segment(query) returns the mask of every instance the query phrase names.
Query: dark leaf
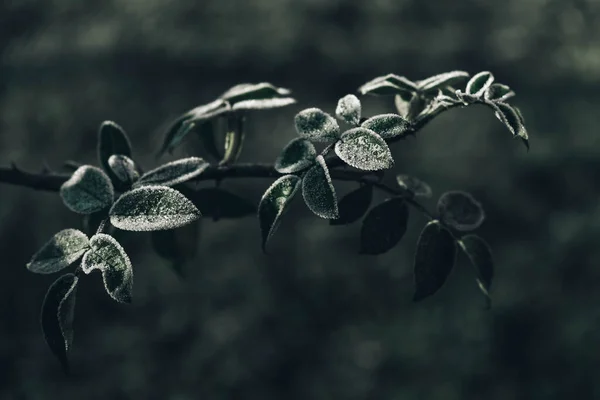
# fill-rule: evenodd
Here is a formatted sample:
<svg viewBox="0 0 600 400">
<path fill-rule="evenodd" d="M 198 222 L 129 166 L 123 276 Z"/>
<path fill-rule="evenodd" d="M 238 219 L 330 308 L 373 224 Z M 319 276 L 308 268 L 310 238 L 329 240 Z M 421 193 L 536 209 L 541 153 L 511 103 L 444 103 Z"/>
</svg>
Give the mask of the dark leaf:
<svg viewBox="0 0 600 400">
<path fill-rule="evenodd" d="M 334 219 L 339 217 L 336 194 L 328 169 L 323 156 L 319 155 L 316 159 L 316 164 L 307 171 L 302 180 L 302 192 L 305 203 L 312 212 L 321 218 L 330 219 Z"/>
<path fill-rule="evenodd" d="M 482 205 L 469 193 L 461 191 L 450 191 L 443 194 L 438 200 L 437 209 L 442 221 L 448 225 L 460 231 L 467 231 L 477 229 L 483 223 L 485 216 Z"/>
<path fill-rule="evenodd" d="M 155 231 L 151 232 L 151 239 L 152 245 L 157 254 L 164 259 L 170 262 L 173 270 L 178 276 L 183 277 L 184 275 L 183 267 L 186 262 L 193 259 L 196 255 L 198 242 L 200 231 L 201 219 L 180 228 L 168 230 Z"/>
<path fill-rule="evenodd" d="M 129 231 L 149 231 L 167 229 L 173 229 L 187 224 L 200 218 L 201 214 L 191 201 L 178 191 L 167 186 L 144 186 L 125 193 L 115 202 L 109 212 L 111 224 L 117 228 Z"/>
<path fill-rule="evenodd" d="M 347 123 L 353 125 L 358 125 L 361 117 L 361 105 L 360 101 L 354 94 L 349 94 L 339 99 L 338 104 L 336 110 L 336 116 Z"/>
<path fill-rule="evenodd" d="M 67 267 L 79 259 L 89 248 L 89 241 L 87 236 L 81 231 L 74 229 L 66 229 L 57 233 L 35 254 L 27 265 L 27 269 L 35 273 L 48 274 L 57 272 Z"/>
<path fill-rule="evenodd" d="M 143 174 L 135 184 L 135 187 L 150 185 L 173 186 L 190 180 L 202 174 L 210 164 L 198 157 L 190 157 L 167 163 Z"/>
<path fill-rule="evenodd" d="M 235 219 L 245 217 L 251 215 L 255 215 L 257 211 L 257 206 L 252 202 L 235 194 L 220 188 L 214 187 L 196 189 L 183 192 L 194 204 L 202 213 L 204 217 L 212 217 L 215 221 L 223 218 L 228 219 L 228 218 Z"/>
<path fill-rule="evenodd" d="M 113 180 L 117 178 L 114 174 L 108 162 L 110 156 L 117 154 L 118 155 L 123 155 L 131 158 L 131 145 L 128 137 L 122 127 L 111 121 L 105 121 L 100 125 L 98 137 L 98 158 L 100 164 Z"/>
<path fill-rule="evenodd" d="M 262 197 L 258 207 L 258 215 L 262 238 L 262 248 L 265 252 L 267 243 L 274 233 L 279 225 L 282 216 L 291 200 L 297 192 L 301 184 L 301 179 L 295 175 L 285 175 L 276 180 L 266 191 Z"/>
<path fill-rule="evenodd" d="M 104 209 L 112 204 L 114 196 L 114 189 L 109 177 L 99 168 L 88 165 L 85 165 L 78 168 L 66 182 L 64 182 L 60 189 L 60 195 L 65 205 L 71 210 L 77 213 L 88 214 Z"/>
<path fill-rule="evenodd" d="M 74 274 L 68 273 L 58 278 L 50 287 L 45 296 L 42 306 L 40 320 L 44 338 L 51 351 L 59 360 L 65 372 L 69 373 L 68 353 L 71 347 L 73 339 L 73 326 L 75 299 L 78 279 Z"/>
<path fill-rule="evenodd" d="M 130 185 L 139 178 L 139 174 L 136 169 L 135 163 L 129 157 L 122 155 L 111 155 L 108 160 L 109 166 L 114 175 L 120 182 Z"/>
<path fill-rule="evenodd" d="M 132 299 L 133 275 L 132 265 L 128 256 L 123 248 L 112 236 L 100 233 L 93 236 L 90 241 L 91 250 L 84 254 L 81 266 L 84 273 L 87 274 L 96 269 L 101 271 L 106 291 L 114 300 L 124 303 L 131 303 Z"/>
<path fill-rule="evenodd" d="M 494 81 L 494 77 L 491 72 L 487 71 L 483 71 L 475 75 L 471 78 L 467 84 L 465 92 L 467 95 L 471 95 L 477 98 L 481 98 Z"/>
<path fill-rule="evenodd" d="M 197 134 L 199 138 L 203 148 L 209 156 L 213 157 L 215 160 L 220 161 L 223 157 L 221 150 L 218 148 L 217 143 L 216 136 L 218 133 L 218 124 L 216 120 L 208 120 L 199 124 L 198 128 L 196 130 Z"/>
<path fill-rule="evenodd" d="M 498 101 L 503 102 L 508 99 L 515 96 L 515 93 L 506 85 L 498 83 L 494 83 L 486 90 L 484 96 L 486 100 L 493 101 Z"/>
<path fill-rule="evenodd" d="M 491 306 L 491 298 L 489 292 L 492 282 L 494 274 L 494 264 L 491 249 L 487 242 L 479 236 L 473 234 L 469 234 L 461 238 L 458 242 L 460 246 L 476 269 L 478 277 L 477 282 L 480 289 L 486 297 L 488 303 L 488 307 Z"/>
<path fill-rule="evenodd" d="M 397 175 L 396 178 L 398 185 L 405 190 L 411 192 L 414 196 L 428 198 L 432 197 L 432 191 L 430 186 L 426 183 L 415 177 L 408 175 Z"/>
<path fill-rule="evenodd" d="M 339 217 L 330 221 L 330 225 L 346 225 L 354 222 L 361 218 L 367 211 L 372 201 L 373 189 L 372 185 L 364 184 L 359 188 L 347 194 L 340 200 L 338 205 Z"/>
<path fill-rule="evenodd" d="M 337 120 L 330 115 L 317 108 L 308 108 L 298 113 L 295 117 L 295 124 L 296 130 L 301 137 L 316 142 L 323 142 L 336 140 L 339 136 L 340 129 Z"/>
<path fill-rule="evenodd" d="M 371 130 L 361 127 L 351 129 L 342 134 L 341 139 L 335 143 L 335 152 L 337 156 L 349 165 L 356 168 L 370 171 L 388 169 L 392 167 L 394 163 L 390 150 L 387 144 L 381 136 Z"/>
<path fill-rule="evenodd" d="M 434 220 L 429 222 L 424 228 L 419 237 L 416 251 L 414 268 L 415 286 L 414 301 L 419 301 L 436 293 L 443 285 L 446 281 L 454 265 L 456 257 L 456 245 L 451 233 L 438 222 Z"/>
<path fill-rule="evenodd" d="M 239 115 L 230 115 L 227 119 L 227 129 L 225 134 L 224 153 L 223 159 L 220 161 L 219 165 L 228 165 L 236 162 L 241 154 L 244 142 L 245 135 L 244 124 L 244 120 L 243 116 L 238 114 Z"/>
<path fill-rule="evenodd" d="M 501 102 L 497 102 L 493 104 L 496 117 L 505 125 L 514 137 L 519 137 L 529 149 L 528 140 L 528 133 L 523 123 L 523 119 L 518 110 L 510 105 Z"/>
<path fill-rule="evenodd" d="M 372 130 L 383 138 L 387 139 L 402 135 L 409 131 L 411 127 L 409 122 L 399 115 L 395 114 L 381 114 L 368 119 L 361 124 L 362 127 Z"/>
<path fill-rule="evenodd" d="M 315 147 L 309 140 L 301 138 L 296 138 L 289 142 L 278 157 L 275 163 L 275 170 L 283 174 L 298 172 L 307 168 L 314 164 L 317 153 Z"/>
<path fill-rule="evenodd" d="M 366 216 L 363 221 L 360 240 L 360 254 L 376 255 L 382 254 L 388 251 L 398 244 L 406 232 L 409 214 L 409 210 L 405 201 L 400 198 L 391 198 L 372 208 Z"/>
</svg>

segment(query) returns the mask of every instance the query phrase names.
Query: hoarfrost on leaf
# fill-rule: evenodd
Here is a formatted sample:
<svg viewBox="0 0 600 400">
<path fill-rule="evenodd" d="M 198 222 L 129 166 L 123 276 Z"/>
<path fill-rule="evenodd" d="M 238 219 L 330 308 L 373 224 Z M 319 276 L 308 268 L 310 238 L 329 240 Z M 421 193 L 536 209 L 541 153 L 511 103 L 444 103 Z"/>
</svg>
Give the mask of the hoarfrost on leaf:
<svg viewBox="0 0 600 400">
<path fill-rule="evenodd" d="M 491 105 L 495 110 L 495 115 L 509 130 L 513 136 L 520 138 L 529 150 L 528 138 L 528 134 L 523 122 L 523 118 L 517 108 L 502 102 L 496 102 Z"/>
<path fill-rule="evenodd" d="M 79 259 L 89 248 L 89 241 L 87 235 L 80 231 L 75 229 L 65 229 L 55 234 L 38 252 L 34 254 L 31 260 L 27 265 L 27 269 L 35 273 L 46 274 L 57 272 L 67 267 Z"/>
<path fill-rule="evenodd" d="M 344 225 L 353 223 L 362 217 L 368 210 L 372 201 L 373 191 L 372 185 L 364 184 L 359 188 L 342 197 L 338 204 L 339 217 L 330 221 L 330 225 Z"/>
<path fill-rule="evenodd" d="M 117 200 L 109 212 L 110 221 L 112 225 L 120 229 L 130 231 L 149 231 L 167 229 L 173 229 L 187 224 L 200 218 L 201 214 L 192 202 L 177 190 L 164 186 L 143 186 L 125 193 Z"/>
<path fill-rule="evenodd" d="M 407 99 L 400 95 L 396 95 L 395 98 L 395 105 L 398 112 L 400 116 L 406 119 L 408 119 L 410 115 L 410 109 L 411 99 L 412 97 Z"/>
<path fill-rule="evenodd" d="M 488 308 L 491 306 L 491 298 L 489 293 L 494 275 L 494 263 L 492 253 L 490 247 L 486 241 L 477 235 L 470 234 L 461 238 L 458 242 L 461 248 L 468 257 L 473 266 L 476 268 L 477 274 L 477 283 L 479 288 L 486 297 Z"/>
<path fill-rule="evenodd" d="M 329 219 L 335 219 L 339 217 L 339 213 L 336 194 L 328 169 L 323 156 L 319 155 L 316 159 L 317 163 L 307 171 L 302 180 L 302 193 L 306 204 L 313 213 L 322 218 Z"/>
<path fill-rule="evenodd" d="M 298 190 L 301 184 L 301 179 L 295 175 L 285 175 L 276 180 L 264 193 L 260 201 L 258 208 L 258 217 L 261 231 L 262 241 L 262 248 L 265 252 L 267 242 L 273 235 L 280 223 L 281 218 L 290 202 Z"/>
<path fill-rule="evenodd" d="M 438 199 L 437 209 L 441 219 L 446 224 L 460 231 L 467 231 L 477 229 L 483 223 L 485 216 L 481 203 L 474 199 L 472 195 L 466 192 L 460 191 L 450 191 L 445 193 Z"/>
<path fill-rule="evenodd" d="M 46 342 L 52 352 L 59 360 L 65 372 L 69 371 L 68 353 L 71 347 L 73 339 L 73 326 L 75 299 L 78 281 L 78 277 L 71 273 L 68 273 L 58 278 L 49 288 L 42 303 L 41 314 L 40 318 L 42 331 Z"/>
<path fill-rule="evenodd" d="M 368 119 L 361 124 L 362 127 L 372 130 L 384 139 L 388 139 L 405 134 L 410 130 L 411 124 L 401 116 L 397 114 L 393 114 L 383 114 L 372 117 Z"/>
<path fill-rule="evenodd" d="M 354 94 L 349 94 L 339 99 L 338 104 L 336 110 L 336 116 L 347 123 L 353 125 L 358 125 L 361 117 L 361 102 Z"/>
<path fill-rule="evenodd" d="M 469 78 L 469 73 L 465 71 L 452 71 L 432 76 L 421 81 L 417 82 L 418 89 L 424 92 L 430 92 L 450 86 L 453 86 L 464 81 Z"/>
<path fill-rule="evenodd" d="M 399 186 L 413 195 L 417 197 L 431 198 L 432 194 L 432 189 L 428 184 L 413 176 L 401 174 L 396 176 L 396 180 Z"/>
<path fill-rule="evenodd" d="M 90 241 L 91 250 L 84 255 L 81 266 L 84 273 L 88 274 L 92 271 L 96 269 L 101 271 L 105 288 L 107 292 L 114 300 L 124 303 L 131 303 L 132 299 L 133 275 L 132 265 L 128 256 L 123 248 L 112 236 L 100 233 L 93 236 Z"/>
<path fill-rule="evenodd" d="M 282 107 L 290 105 L 296 103 L 296 99 L 289 97 L 282 97 L 284 98 L 261 99 L 253 99 L 241 101 L 236 103 L 232 106 L 232 110 L 248 110 L 269 109 Z"/>
<path fill-rule="evenodd" d="M 406 231 L 409 215 L 409 210 L 405 200 L 395 197 L 385 201 L 371 209 L 364 219 L 361 229 L 360 244 L 360 254 L 376 255 L 382 254 L 390 250 L 399 243 Z"/>
<path fill-rule="evenodd" d="M 276 87 L 270 83 L 263 82 L 261 83 L 253 84 L 247 83 L 235 85 L 222 94 L 219 98 L 227 101 L 231 104 L 235 106 L 235 104 L 245 101 L 258 100 L 266 100 L 276 98 L 288 97 L 291 93 L 290 89 Z"/>
<path fill-rule="evenodd" d="M 60 195 L 65 205 L 71 210 L 77 213 L 88 214 L 98 211 L 108 207 L 112 204 L 114 196 L 114 189 L 109 177 L 100 169 L 89 165 L 85 165 L 78 168 L 66 182 L 64 182 L 60 189 Z"/>
<path fill-rule="evenodd" d="M 301 137 L 316 142 L 323 142 L 336 140 L 339 136 L 340 130 L 337 120 L 327 113 L 317 108 L 308 108 L 298 113 L 295 117 L 295 124 L 296 130 Z"/>
<path fill-rule="evenodd" d="M 128 157 L 124 155 L 118 155 L 114 154 L 109 157 L 108 162 L 110 169 L 118 179 L 120 181 L 126 184 L 131 184 L 139 178 L 139 174 L 136 169 L 134 161 Z"/>
<path fill-rule="evenodd" d="M 185 182 L 202 174 L 209 165 L 204 159 L 197 157 L 191 157 L 170 162 L 169 162 L 143 174 L 135 184 L 135 187 L 150 185 L 173 186 Z"/>
<path fill-rule="evenodd" d="M 285 147 L 275 162 L 275 170 L 283 174 L 287 174 L 297 172 L 307 168 L 313 164 L 314 164 L 317 153 L 315 147 L 309 140 L 302 138 L 296 138 L 289 142 Z"/>
<path fill-rule="evenodd" d="M 414 268 L 415 290 L 413 301 L 420 301 L 432 295 L 440 289 L 446 281 L 454 265 L 456 257 L 456 245 L 451 233 L 441 225 L 439 221 L 435 220 L 429 222 L 424 228 L 419 237 L 415 257 Z"/>
<path fill-rule="evenodd" d="M 389 147 L 382 137 L 373 131 L 362 127 L 358 127 L 349 130 L 342 134 L 341 139 L 335 143 L 335 153 L 345 162 L 349 165 L 356 168 L 369 171 L 388 169 L 392 167 L 394 163 Z"/>
<path fill-rule="evenodd" d="M 100 126 L 98 136 L 98 158 L 100 164 L 109 175 L 113 178 L 112 171 L 108 162 L 110 156 L 117 154 L 131 157 L 131 146 L 130 141 L 124 129 L 113 121 L 104 121 Z"/>
<path fill-rule="evenodd" d="M 481 98 L 494 81 L 494 77 L 491 72 L 487 71 L 483 71 L 475 75 L 471 78 L 467 84 L 465 91 L 466 95 L 471 95 L 477 98 Z"/>
<path fill-rule="evenodd" d="M 515 96 L 515 92 L 511 90 L 509 86 L 503 84 L 497 83 L 493 83 L 485 92 L 484 97 L 486 100 L 493 101 L 503 102 Z"/>
</svg>

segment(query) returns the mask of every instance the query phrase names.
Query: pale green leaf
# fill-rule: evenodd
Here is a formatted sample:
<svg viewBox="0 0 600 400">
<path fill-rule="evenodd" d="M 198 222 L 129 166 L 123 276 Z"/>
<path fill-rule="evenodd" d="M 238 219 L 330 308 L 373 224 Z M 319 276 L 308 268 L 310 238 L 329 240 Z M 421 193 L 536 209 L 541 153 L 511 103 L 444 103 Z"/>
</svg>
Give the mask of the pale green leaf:
<svg viewBox="0 0 600 400">
<path fill-rule="evenodd" d="M 330 115 L 317 108 L 308 108 L 298 113 L 295 117 L 295 124 L 296 130 L 301 137 L 316 142 L 323 142 L 335 140 L 339 137 L 340 129 L 337 120 Z"/>
<path fill-rule="evenodd" d="M 85 165 L 78 168 L 66 182 L 64 182 L 60 189 L 60 195 L 65 205 L 71 210 L 77 213 L 88 214 L 98 211 L 108 207 L 112 204 L 114 196 L 114 189 L 110 179 L 101 169 L 89 165 Z"/>
<path fill-rule="evenodd" d="M 79 259 L 89 248 L 89 241 L 87 235 L 80 231 L 75 229 L 65 229 L 57 233 L 35 254 L 27 265 L 27 269 L 35 273 L 48 274 L 57 272 L 67 267 Z"/>
<path fill-rule="evenodd" d="M 135 184 L 134 187 L 151 185 L 172 186 L 188 181 L 201 175 L 209 165 L 204 159 L 197 157 L 190 157 L 167 163 L 143 174 Z"/>
<path fill-rule="evenodd" d="M 130 185 L 139 178 L 139 174 L 136 168 L 134 161 L 128 157 L 124 155 L 111 155 L 108 160 L 109 167 L 119 181 L 126 184 Z"/>
<path fill-rule="evenodd" d="M 382 115 L 377 115 L 368 119 L 361 124 L 362 127 L 372 130 L 384 139 L 388 139 L 405 134 L 410 131 L 411 125 L 410 123 L 398 114 L 380 114 Z"/>
<path fill-rule="evenodd" d="M 358 125 L 361 117 L 361 102 L 354 94 L 349 94 L 339 99 L 338 104 L 336 110 L 336 116 L 347 123 L 353 125 Z"/>
<path fill-rule="evenodd" d="M 376 133 L 371 130 L 361 127 L 347 130 L 335 144 L 335 153 L 345 162 L 349 165 L 356 168 L 370 171 L 388 169 L 392 167 L 394 163 L 390 150 L 386 142 Z"/>
</svg>

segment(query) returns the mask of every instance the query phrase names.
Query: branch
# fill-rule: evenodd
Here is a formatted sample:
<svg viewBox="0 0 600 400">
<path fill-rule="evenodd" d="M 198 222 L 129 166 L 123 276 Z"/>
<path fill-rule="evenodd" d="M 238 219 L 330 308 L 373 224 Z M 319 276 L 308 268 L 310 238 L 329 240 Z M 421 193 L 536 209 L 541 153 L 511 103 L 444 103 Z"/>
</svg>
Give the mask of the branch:
<svg viewBox="0 0 600 400">
<path fill-rule="evenodd" d="M 5 183 L 37 190 L 56 192 L 60 190 L 61 185 L 71 177 L 72 173 L 62 173 L 48 172 L 34 173 L 23 171 L 14 165 L 10 167 L 0 167 L 0 183 Z M 275 170 L 272 164 L 239 164 L 227 166 L 210 166 L 198 177 L 192 181 L 202 181 L 219 180 L 235 178 L 277 178 L 283 175 Z M 389 186 L 379 181 L 367 178 L 374 173 L 350 170 L 342 170 L 330 169 L 331 178 L 335 180 L 360 182 L 370 184 L 391 195 L 404 197 L 407 202 L 431 219 L 435 218 L 426 208 L 411 197 L 402 189 Z"/>
</svg>

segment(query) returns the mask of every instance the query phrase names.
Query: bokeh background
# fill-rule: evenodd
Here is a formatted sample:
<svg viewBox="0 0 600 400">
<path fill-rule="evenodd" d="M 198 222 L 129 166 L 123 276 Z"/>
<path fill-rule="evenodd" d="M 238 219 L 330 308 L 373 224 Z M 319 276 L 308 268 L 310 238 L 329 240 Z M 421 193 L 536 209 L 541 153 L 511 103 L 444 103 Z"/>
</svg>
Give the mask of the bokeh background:
<svg viewBox="0 0 600 400">
<path fill-rule="evenodd" d="M 594 0 L 419 1 L 415 0 L 204 0 L 200 1 L 136 0 L 77 1 L 69 0 L 5 0 L 0 3 L 0 160 L 37 172 L 45 164 L 58 171 L 65 159 L 96 164 L 95 145 L 99 123 L 110 118 L 126 128 L 134 144 L 134 156 L 147 168 L 155 166 L 161 126 L 180 113 L 207 102 L 235 83 L 268 81 L 292 89 L 299 103 L 287 108 L 254 113 L 249 120 L 249 138 L 241 161 L 271 162 L 294 135 L 293 115 L 303 108 L 317 106 L 333 112 L 337 99 L 375 76 L 393 72 L 416 80 L 448 70 L 492 71 L 499 81 L 514 87 L 532 139 L 529 154 L 483 106 L 448 112 L 429 124 L 417 138 L 394 145 L 395 172 L 413 174 L 430 183 L 436 195 L 451 189 L 468 190 L 485 205 L 488 217 L 479 232 L 492 244 L 497 266 L 493 308 L 487 312 L 467 260 L 462 256 L 445 288 L 423 303 L 412 304 L 412 260 L 418 234 L 426 219 L 413 211 L 409 231 L 399 246 L 381 257 L 357 256 L 359 224 L 335 228 L 314 216 L 297 200 L 271 243 L 271 255 L 261 254 L 256 218 L 203 222 L 197 257 L 187 265 L 183 281 L 151 250 L 148 235 L 122 236 L 135 268 L 134 304 L 121 307 L 104 294 L 99 274 L 85 278 L 78 291 L 72 377 L 65 377 L 43 341 L 37 317 L 46 289 L 56 277 L 30 274 L 24 267 L 31 256 L 56 230 L 80 226 L 80 219 L 61 205 L 58 195 L 7 185 L 0 186 L 0 399 L 314 399 L 447 399 L 600 399 L 600 274 L 599 143 L 600 103 L 600 3 Z M 223 186 L 257 201 L 270 180 L 224 181 Z M 394 111 L 391 99 L 363 98 L 365 114 Z M 172 157 L 193 152 L 191 144 Z M 339 196 L 353 187 L 339 184 Z"/>
</svg>

